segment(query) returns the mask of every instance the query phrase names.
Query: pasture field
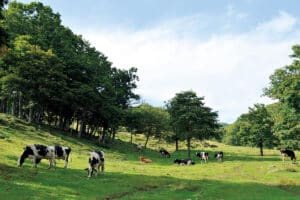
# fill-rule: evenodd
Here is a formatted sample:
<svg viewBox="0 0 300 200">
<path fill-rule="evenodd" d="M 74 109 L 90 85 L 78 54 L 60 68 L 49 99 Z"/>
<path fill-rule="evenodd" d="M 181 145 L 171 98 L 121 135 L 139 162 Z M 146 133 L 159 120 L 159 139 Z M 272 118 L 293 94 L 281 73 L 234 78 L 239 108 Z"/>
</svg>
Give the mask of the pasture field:
<svg viewBox="0 0 300 200">
<path fill-rule="evenodd" d="M 247 199 L 251 200 L 260 199 L 281 200 L 300 199 L 300 164 L 291 164 L 290 160 L 283 163 L 277 150 L 265 150 L 265 157 L 260 157 L 258 148 L 228 146 L 220 143 L 210 141 L 206 142 L 217 146 L 216 148 L 208 147 L 199 142 L 193 143 L 193 153 L 204 150 L 209 152 L 209 163 L 203 164 L 192 154 L 192 158 L 197 164 L 192 166 L 179 166 L 173 163 L 174 158 L 186 158 L 185 143 L 180 144 L 180 151 L 174 152 L 175 145 L 163 143 L 151 138 L 147 149 L 141 153 L 136 151 L 134 145 L 129 143 L 129 134 L 122 132 L 118 133 L 116 142 L 108 148 L 100 147 L 90 141 L 84 139 L 80 140 L 45 127 L 35 127 L 13 117 L 0 114 L 0 199 L 104 199 L 134 199 L 138 200 L 145 199 L 198 200 L 202 199 L 221 200 Z M 44 160 L 35 168 L 31 168 L 31 162 L 28 158 L 22 168 L 17 168 L 17 160 L 26 145 L 35 143 L 49 145 L 58 144 L 72 147 L 69 169 L 63 169 L 64 161 L 57 161 L 57 169 L 47 169 L 48 161 Z M 87 172 L 83 170 L 88 166 L 89 151 L 96 149 L 103 150 L 105 154 L 105 172 L 97 177 L 87 179 Z M 162 158 L 157 152 L 160 147 L 164 147 L 171 152 L 172 158 Z M 213 158 L 213 154 L 218 151 L 224 151 L 224 162 L 220 163 Z M 141 164 L 137 158 L 142 155 L 153 160 L 152 164 Z M 134 144 L 143 143 L 144 139 L 140 134 L 134 137 Z M 296 152 L 296 156 L 300 158 L 300 153 Z"/>
</svg>

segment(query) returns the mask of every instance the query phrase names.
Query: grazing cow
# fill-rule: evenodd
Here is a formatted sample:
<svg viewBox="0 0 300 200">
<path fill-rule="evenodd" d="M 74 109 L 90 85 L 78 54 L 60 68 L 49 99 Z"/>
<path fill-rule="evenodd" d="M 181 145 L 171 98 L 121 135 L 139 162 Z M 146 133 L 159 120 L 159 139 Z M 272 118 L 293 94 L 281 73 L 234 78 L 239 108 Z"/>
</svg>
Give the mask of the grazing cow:
<svg viewBox="0 0 300 200">
<path fill-rule="evenodd" d="M 194 162 L 190 159 L 176 159 L 175 158 L 174 163 L 177 163 L 179 165 L 193 165 L 196 163 Z"/>
<path fill-rule="evenodd" d="M 285 161 L 285 157 L 290 157 L 293 163 L 297 162 L 296 161 L 296 157 L 294 151 L 285 149 L 280 149 L 280 152 L 282 156 L 283 162 Z"/>
<path fill-rule="evenodd" d="M 223 162 L 223 152 L 221 151 L 215 154 L 215 158 L 217 158 L 217 160 Z"/>
<path fill-rule="evenodd" d="M 137 151 L 142 151 L 143 150 L 143 146 L 141 144 L 137 144 L 136 147 Z"/>
<path fill-rule="evenodd" d="M 200 158 L 201 162 L 202 160 L 205 161 L 205 164 L 208 160 L 208 153 L 206 152 L 196 152 L 196 154 L 195 155 Z"/>
<path fill-rule="evenodd" d="M 103 174 L 104 170 L 104 152 L 102 151 L 94 151 L 90 153 L 89 162 L 89 168 L 84 169 L 88 171 L 88 178 L 92 177 L 94 171 L 96 172 L 96 176 L 97 176 L 101 166 L 101 171 Z"/>
<path fill-rule="evenodd" d="M 55 169 L 56 163 L 55 159 L 61 159 L 65 160 L 65 166 L 63 167 L 67 168 L 69 155 L 70 155 L 71 149 L 70 147 L 58 146 L 46 146 L 38 144 L 34 144 L 30 145 L 27 145 L 24 150 L 23 154 L 20 157 L 18 161 L 18 166 L 21 167 L 27 157 L 32 158 L 33 162 L 33 167 L 37 167 L 37 164 L 43 159 L 48 159 L 49 161 L 49 168 L 54 167 Z"/>
<path fill-rule="evenodd" d="M 142 156 L 139 157 L 139 158 L 142 163 L 152 163 L 152 160 L 144 157 Z"/>
<path fill-rule="evenodd" d="M 164 149 L 160 149 L 159 151 L 162 156 L 169 158 L 171 157 L 170 153 L 166 150 Z"/>
</svg>

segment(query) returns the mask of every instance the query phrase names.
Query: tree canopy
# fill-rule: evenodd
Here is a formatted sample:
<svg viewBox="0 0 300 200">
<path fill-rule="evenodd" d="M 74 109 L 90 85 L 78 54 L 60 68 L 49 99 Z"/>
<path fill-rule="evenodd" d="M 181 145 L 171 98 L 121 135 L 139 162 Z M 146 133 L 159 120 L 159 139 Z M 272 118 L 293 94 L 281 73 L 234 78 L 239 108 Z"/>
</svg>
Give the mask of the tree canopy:
<svg viewBox="0 0 300 200">
<path fill-rule="evenodd" d="M 210 138 L 215 136 L 216 130 L 219 126 L 217 120 L 218 114 L 208 107 L 203 104 L 204 97 L 198 97 L 195 92 L 191 91 L 183 91 L 185 92 L 177 93 L 166 105 L 171 117 L 171 125 L 173 126 L 176 133 L 181 140 L 187 140 L 188 150 L 188 156 L 190 159 L 190 143 L 192 138 L 196 138 L 201 140 Z"/>
</svg>

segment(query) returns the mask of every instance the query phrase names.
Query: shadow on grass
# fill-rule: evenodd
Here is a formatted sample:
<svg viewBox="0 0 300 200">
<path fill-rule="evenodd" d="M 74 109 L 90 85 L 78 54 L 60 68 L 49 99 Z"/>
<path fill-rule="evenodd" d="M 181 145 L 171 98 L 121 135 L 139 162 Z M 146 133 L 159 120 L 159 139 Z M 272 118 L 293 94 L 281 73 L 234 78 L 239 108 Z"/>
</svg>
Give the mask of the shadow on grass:
<svg viewBox="0 0 300 200">
<path fill-rule="evenodd" d="M 196 180 L 182 179 L 169 176 L 150 176 L 138 174 L 133 174 L 106 172 L 88 180 L 86 171 L 77 169 L 65 169 L 59 168 L 56 170 L 25 168 L 18 168 L 9 166 L 4 164 L 0 164 L 0 194 L 2 198 L 7 199 L 45 199 L 231 199 L 279 199 L 299 199 L 300 195 L 300 186 L 295 184 L 288 183 L 274 186 L 258 183 L 240 182 L 236 183 L 216 180 L 202 179 Z"/>
</svg>

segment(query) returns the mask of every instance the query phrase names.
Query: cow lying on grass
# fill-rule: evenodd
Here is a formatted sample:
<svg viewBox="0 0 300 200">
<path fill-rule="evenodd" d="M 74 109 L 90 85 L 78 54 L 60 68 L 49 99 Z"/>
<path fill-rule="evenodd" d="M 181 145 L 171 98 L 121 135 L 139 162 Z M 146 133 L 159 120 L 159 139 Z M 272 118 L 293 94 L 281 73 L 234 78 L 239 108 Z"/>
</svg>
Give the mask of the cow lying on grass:
<svg viewBox="0 0 300 200">
<path fill-rule="evenodd" d="M 285 149 L 280 149 L 280 154 L 281 152 L 283 162 L 285 161 L 285 157 L 290 157 L 292 161 L 292 163 L 296 163 L 296 157 L 294 151 Z"/>
<path fill-rule="evenodd" d="M 166 150 L 164 149 L 160 149 L 159 151 L 161 155 L 167 158 L 170 158 L 171 157 L 170 153 Z"/>
<path fill-rule="evenodd" d="M 142 156 L 139 157 L 139 158 L 142 163 L 152 163 L 152 160 L 144 157 Z"/>
<path fill-rule="evenodd" d="M 196 163 L 194 162 L 190 159 L 176 159 L 175 158 L 174 163 L 177 163 L 179 165 L 193 165 Z"/>
<path fill-rule="evenodd" d="M 215 158 L 217 158 L 217 160 L 223 162 L 223 152 L 221 151 L 215 154 Z"/>
<path fill-rule="evenodd" d="M 84 169 L 88 171 L 88 178 L 92 177 L 93 173 L 96 172 L 96 176 L 97 176 L 101 166 L 101 171 L 103 174 L 104 170 L 104 152 L 102 151 L 94 151 L 90 153 L 89 162 L 89 168 Z"/>
<path fill-rule="evenodd" d="M 61 159 L 65 160 L 65 166 L 63 167 L 67 168 L 69 156 L 71 151 L 70 147 L 61 146 L 55 145 L 57 146 L 46 146 L 38 144 L 31 144 L 33 145 L 28 145 L 24 148 L 24 152 L 23 153 L 20 157 L 18 161 L 18 166 L 21 167 L 23 163 L 24 163 L 26 158 L 32 158 L 33 163 L 33 167 L 37 167 L 37 164 L 43 159 L 48 159 L 49 161 L 49 168 L 54 167 L 55 169 L 56 165 L 56 159 Z"/>
<path fill-rule="evenodd" d="M 206 152 L 196 152 L 196 154 L 195 155 L 200 158 L 200 160 L 205 162 L 205 164 L 208 160 L 208 153 Z"/>
</svg>

